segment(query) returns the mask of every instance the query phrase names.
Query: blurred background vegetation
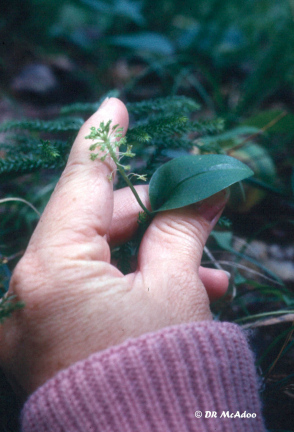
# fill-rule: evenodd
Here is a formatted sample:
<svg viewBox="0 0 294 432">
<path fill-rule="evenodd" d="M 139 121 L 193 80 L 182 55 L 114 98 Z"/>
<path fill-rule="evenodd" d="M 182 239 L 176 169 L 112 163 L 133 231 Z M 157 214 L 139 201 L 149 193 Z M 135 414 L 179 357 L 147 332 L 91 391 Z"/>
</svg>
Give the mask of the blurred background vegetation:
<svg viewBox="0 0 294 432">
<path fill-rule="evenodd" d="M 257 360 L 257 369 L 261 378 L 261 393 L 267 425 L 270 431 L 293 431 L 294 381 L 293 366 L 294 294 L 294 251 L 293 234 L 294 212 L 293 196 L 294 186 L 294 0 L 185 0 L 163 0 L 159 1 L 143 0 L 13 0 L 0 3 L 0 120 L 2 124 L 10 120 L 39 119 L 46 121 L 60 118 L 62 112 L 79 111 L 78 102 L 85 117 L 110 91 L 130 105 L 151 99 L 182 95 L 193 99 L 201 105 L 201 111 L 194 115 L 208 120 L 223 119 L 224 129 L 219 134 L 200 138 L 207 151 L 217 152 L 224 151 L 248 163 L 255 171 L 255 178 L 244 185 L 245 201 L 236 189 L 232 191 L 232 197 L 221 223 L 210 239 L 209 250 L 218 264 L 232 273 L 229 296 L 213 306 L 216 319 L 234 321 L 251 330 L 251 339 Z M 26 135 L 9 135 L 3 125 L 0 135 L 0 290 L 2 294 L 7 290 L 11 271 L 22 254 L 38 218 L 36 212 L 22 202 L 4 200 L 14 197 L 25 199 L 41 213 L 61 172 L 61 164 L 29 174 L 17 171 L 10 175 L 4 166 L 9 145 L 16 153 L 26 146 Z M 17 431 L 17 425 L 13 395 L 4 379 L 0 392 L 0 431 Z M 76 128 L 61 129 L 59 149 L 74 138 Z M 51 139 L 50 133 L 43 137 L 33 130 L 29 139 Z M 210 266 L 212 258 L 209 253 L 203 260 Z M 3 317 L 11 311 L 1 304 Z"/>
</svg>

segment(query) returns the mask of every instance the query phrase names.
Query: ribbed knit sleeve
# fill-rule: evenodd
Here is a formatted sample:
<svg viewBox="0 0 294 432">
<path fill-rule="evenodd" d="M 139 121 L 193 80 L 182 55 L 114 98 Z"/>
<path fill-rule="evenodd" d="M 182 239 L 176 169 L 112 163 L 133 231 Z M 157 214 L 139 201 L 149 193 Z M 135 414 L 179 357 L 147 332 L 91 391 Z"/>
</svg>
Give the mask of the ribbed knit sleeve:
<svg viewBox="0 0 294 432">
<path fill-rule="evenodd" d="M 22 432 L 189 432 L 249 432 L 265 432 L 262 417 L 252 353 L 242 332 L 236 325 L 228 323 L 202 322 L 171 327 L 133 339 L 128 340 L 122 344 L 93 355 L 60 372 L 36 391 L 27 401 L 22 412 Z"/>
</svg>

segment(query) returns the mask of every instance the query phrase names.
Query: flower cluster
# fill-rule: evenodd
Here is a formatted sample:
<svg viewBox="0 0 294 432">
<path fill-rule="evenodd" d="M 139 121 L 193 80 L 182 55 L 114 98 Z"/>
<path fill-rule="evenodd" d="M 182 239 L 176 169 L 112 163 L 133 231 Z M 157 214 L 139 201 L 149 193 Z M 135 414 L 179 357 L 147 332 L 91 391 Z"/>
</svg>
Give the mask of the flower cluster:
<svg viewBox="0 0 294 432">
<path fill-rule="evenodd" d="M 91 133 L 84 138 L 95 140 L 95 142 L 89 148 L 92 152 L 98 149 L 98 153 L 92 153 L 90 157 L 93 162 L 97 158 L 104 162 L 109 155 L 113 161 L 114 161 L 120 173 L 130 170 L 131 166 L 129 165 L 124 165 L 120 162 L 122 158 L 127 157 L 133 158 L 136 154 L 132 152 L 132 146 L 127 144 L 126 137 L 123 136 L 123 128 L 118 126 L 118 124 L 111 127 L 111 119 L 107 123 L 101 122 L 98 128 L 91 127 Z M 130 173 L 126 177 L 135 176 L 140 180 L 146 181 L 146 176 L 142 175 L 138 175 L 134 173 Z M 124 145 L 126 146 L 126 151 L 119 151 L 119 148 Z M 112 180 L 112 174 L 109 179 Z"/>
<path fill-rule="evenodd" d="M 89 147 L 90 151 L 94 151 L 98 149 L 98 153 L 92 153 L 90 157 L 93 161 L 99 158 L 102 162 L 105 161 L 108 156 L 113 160 L 119 172 L 131 189 L 142 209 L 148 214 L 150 213 L 145 207 L 130 180 L 130 176 L 134 176 L 140 180 L 146 181 L 146 176 L 133 173 L 126 174 L 126 170 L 130 170 L 130 165 L 124 165 L 120 162 L 123 157 L 133 157 L 136 155 L 132 151 L 132 146 L 128 145 L 126 139 L 123 135 L 123 128 L 119 127 L 119 125 L 115 125 L 111 127 L 111 119 L 107 123 L 101 122 L 98 128 L 91 127 L 91 133 L 84 138 L 94 140 L 96 141 Z M 126 145 L 126 151 L 119 151 L 119 149 L 122 145 Z M 112 172 L 108 178 L 111 182 L 112 178 Z"/>
</svg>

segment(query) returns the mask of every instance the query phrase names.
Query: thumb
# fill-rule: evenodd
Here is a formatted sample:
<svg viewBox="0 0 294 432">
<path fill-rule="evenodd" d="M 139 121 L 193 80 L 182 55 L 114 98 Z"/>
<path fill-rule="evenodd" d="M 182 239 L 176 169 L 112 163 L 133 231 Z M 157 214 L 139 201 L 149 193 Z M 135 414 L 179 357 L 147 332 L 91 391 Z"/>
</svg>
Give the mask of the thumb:
<svg viewBox="0 0 294 432">
<path fill-rule="evenodd" d="M 110 119 L 113 125 L 119 124 L 123 129 L 125 134 L 128 126 L 128 113 L 124 104 L 119 99 L 111 98 L 101 105 L 98 111 L 87 120 L 79 131 L 71 150 L 67 164 L 36 229 L 30 243 L 39 249 L 46 245 L 60 246 L 75 244 L 79 247 L 86 242 L 100 241 L 99 237 L 103 237 L 107 232 L 111 223 L 113 208 L 113 184 L 107 178 L 116 167 L 108 158 L 104 163 L 98 159 L 94 162 L 90 160 L 89 146 L 94 143 L 85 137 L 90 133 L 92 127 L 98 128 L 101 122 L 107 123 Z"/>
<path fill-rule="evenodd" d="M 205 244 L 210 233 L 220 216 L 224 208 L 228 198 L 227 190 L 224 190 L 199 203 L 184 208 L 163 212 L 157 215 L 152 222 L 145 235 L 142 242 L 138 258 L 139 270 L 143 272 L 156 270 L 157 274 L 175 273 L 178 275 L 183 272 L 195 275 L 198 272 Z"/>
</svg>

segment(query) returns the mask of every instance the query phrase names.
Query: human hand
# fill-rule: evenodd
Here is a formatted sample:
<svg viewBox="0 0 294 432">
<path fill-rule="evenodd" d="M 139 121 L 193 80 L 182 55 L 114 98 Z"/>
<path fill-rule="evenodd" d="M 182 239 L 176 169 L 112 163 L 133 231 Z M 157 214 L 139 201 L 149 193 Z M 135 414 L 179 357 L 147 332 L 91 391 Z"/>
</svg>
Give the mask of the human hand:
<svg viewBox="0 0 294 432">
<path fill-rule="evenodd" d="M 228 280 L 224 272 L 200 268 L 200 262 L 204 245 L 225 204 L 225 193 L 221 192 L 200 204 L 166 212 L 156 215 L 144 236 L 140 247 L 136 272 L 124 276 L 110 261 L 110 248 L 131 238 L 137 228 L 137 217 L 141 209 L 128 187 L 113 193 L 113 184 L 106 178 L 115 168 L 111 160 L 91 162 L 89 155 L 89 141 L 85 139 L 91 127 L 109 119 L 127 130 L 128 124 L 128 113 L 122 102 L 112 97 L 82 127 L 74 143 L 65 169 L 29 243 L 27 250 L 14 271 L 9 292 L 26 304 L 23 309 L 15 312 L 0 328 L 0 364 L 15 388 L 28 395 L 60 370 L 96 352 L 120 343 L 127 339 L 171 325 L 200 320 L 210 320 L 209 297 L 214 300 L 227 290 Z M 148 187 L 140 186 L 137 190 L 144 204 L 148 207 Z"/>
</svg>

